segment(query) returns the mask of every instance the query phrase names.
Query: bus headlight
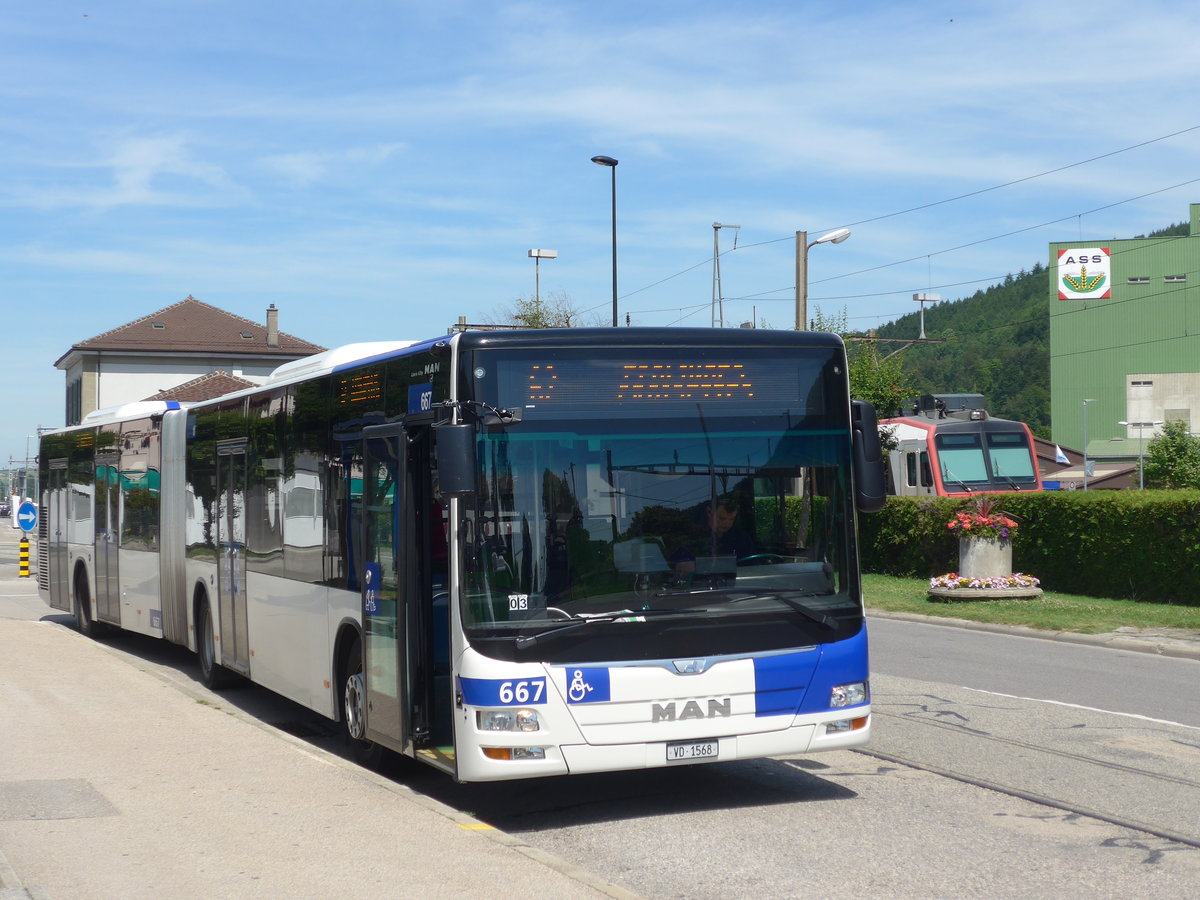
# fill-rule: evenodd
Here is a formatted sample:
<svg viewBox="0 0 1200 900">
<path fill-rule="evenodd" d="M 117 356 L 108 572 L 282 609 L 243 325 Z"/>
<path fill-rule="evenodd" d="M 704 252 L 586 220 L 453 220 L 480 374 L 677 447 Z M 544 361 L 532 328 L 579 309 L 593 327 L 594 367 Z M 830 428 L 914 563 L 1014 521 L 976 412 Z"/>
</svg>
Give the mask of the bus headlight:
<svg viewBox="0 0 1200 900">
<path fill-rule="evenodd" d="M 523 732 L 535 732 L 541 729 L 537 710 L 529 709 L 500 709 L 498 710 L 477 710 L 477 727 L 482 731 Z"/>
<path fill-rule="evenodd" d="M 867 681 L 862 681 L 833 687 L 831 693 L 829 704 L 830 708 L 838 708 L 863 704 L 868 701 L 868 685 Z"/>
</svg>

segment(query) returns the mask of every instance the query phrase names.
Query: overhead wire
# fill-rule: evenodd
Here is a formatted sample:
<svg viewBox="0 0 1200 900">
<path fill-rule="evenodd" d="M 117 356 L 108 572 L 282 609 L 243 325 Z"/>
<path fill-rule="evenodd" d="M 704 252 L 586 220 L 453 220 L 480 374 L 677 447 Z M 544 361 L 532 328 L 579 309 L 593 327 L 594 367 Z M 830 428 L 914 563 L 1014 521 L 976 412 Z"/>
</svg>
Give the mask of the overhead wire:
<svg viewBox="0 0 1200 900">
<path fill-rule="evenodd" d="M 1031 175 L 968 192 L 959 195 L 848 223 L 844 227 L 852 227 L 879 221 L 967 199 L 1055 174 L 1168 140 L 1200 129 L 1200 125 L 1195 125 L 1125 147 Z M 820 279 L 810 284 L 816 284 L 880 270 L 960 250 L 1056 224 L 1074 218 L 1078 218 L 1161 193 L 1196 183 L 1199 178 L 1098 207 L 1034 225 L 894 262 Z M 710 256 L 673 274 L 621 295 L 625 299 L 665 283 L 712 262 Z M 794 239 L 794 234 L 782 237 L 735 246 L 721 255 Z M 764 293 L 794 290 L 794 286 Z M 592 309 L 598 309 L 606 304 L 600 304 Z"/>
</svg>

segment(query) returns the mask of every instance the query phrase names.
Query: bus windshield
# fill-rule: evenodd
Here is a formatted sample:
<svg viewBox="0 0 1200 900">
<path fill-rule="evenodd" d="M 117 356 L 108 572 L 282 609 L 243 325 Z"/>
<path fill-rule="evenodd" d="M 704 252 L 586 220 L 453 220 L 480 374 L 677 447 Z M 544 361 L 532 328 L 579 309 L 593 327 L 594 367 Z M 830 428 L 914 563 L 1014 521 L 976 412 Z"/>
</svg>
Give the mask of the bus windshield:
<svg viewBox="0 0 1200 900">
<path fill-rule="evenodd" d="M 821 384 L 824 361 L 771 360 L 793 383 L 786 406 L 757 395 L 741 403 L 672 402 L 636 407 L 619 419 L 602 396 L 593 397 L 590 417 L 563 417 L 563 411 L 526 404 L 523 422 L 482 432 L 479 438 L 480 488 L 465 516 L 463 618 L 467 639 L 490 655 L 580 662 L 589 659 L 657 659 L 684 654 L 748 652 L 838 639 L 862 620 L 852 552 L 848 477 L 850 443 L 844 408 L 830 401 Z"/>
</svg>

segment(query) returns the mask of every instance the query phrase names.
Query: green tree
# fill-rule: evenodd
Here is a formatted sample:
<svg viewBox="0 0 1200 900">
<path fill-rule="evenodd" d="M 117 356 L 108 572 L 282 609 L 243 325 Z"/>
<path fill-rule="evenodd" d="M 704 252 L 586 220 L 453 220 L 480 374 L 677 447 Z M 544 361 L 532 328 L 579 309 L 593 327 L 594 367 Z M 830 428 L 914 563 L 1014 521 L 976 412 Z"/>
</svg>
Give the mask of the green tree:
<svg viewBox="0 0 1200 900">
<path fill-rule="evenodd" d="M 1161 433 L 1149 441 L 1143 471 L 1146 486 L 1171 489 L 1200 488 L 1200 438 L 1189 433 L 1187 422 L 1179 420 L 1166 422 Z"/>
<path fill-rule="evenodd" d="M 581 312 L 576 307 L 568 295 L 558 290 L 543 295 L 538 299 L 519 297 L 514 299 L 511 306 L 503 309 L 493 316 L 488 317 L 490 323 L 535 329 L 552 328 L 564 328 L 597 325 L 601 324 L 596 316 Z"/>
<path fill-rule="evenodd" d="M 915 381 L 904 368 L 901 356 L 881 357 L 877 342 L 848 334 L 846 309 L 839 313 L 829 314 L 817 307 L 812 320 L 813 330 L 836 333 L 847 339 L 850 391 L 853 398 L 870 402 L 881 416 L 890 416 L 900 410 L 904 402 L 919 393 Z"/>
<path fill-rule="evenodd" d="M 881 357 L 877 343 L 870 340 L 852 342 L 849 351 L 849 368 L 850 390 L 852 398 L 869 401 L 881 416 L 891 416 L 900 411 L 904 403 L 918 393 L 913 378 L 905 371 L 900 356 Z"/>
</svg>

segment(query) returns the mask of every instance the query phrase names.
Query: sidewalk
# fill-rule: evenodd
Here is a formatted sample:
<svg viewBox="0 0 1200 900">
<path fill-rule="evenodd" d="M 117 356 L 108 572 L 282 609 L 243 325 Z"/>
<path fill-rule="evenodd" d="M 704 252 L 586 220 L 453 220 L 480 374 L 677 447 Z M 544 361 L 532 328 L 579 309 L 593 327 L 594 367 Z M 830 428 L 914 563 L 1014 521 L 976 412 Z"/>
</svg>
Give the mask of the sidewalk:
<svg viewBox="0 0 1200 900">
<path fill-rule="evenodd" d="M 55 622 L 0 620 L 0 898 L 112 898 L 277 897 L 582 898 L 635 896 L 468 816 L 249 718 L 198 685 L 189 690 L 129 666 L 110 650 Z"/>
</svg>

